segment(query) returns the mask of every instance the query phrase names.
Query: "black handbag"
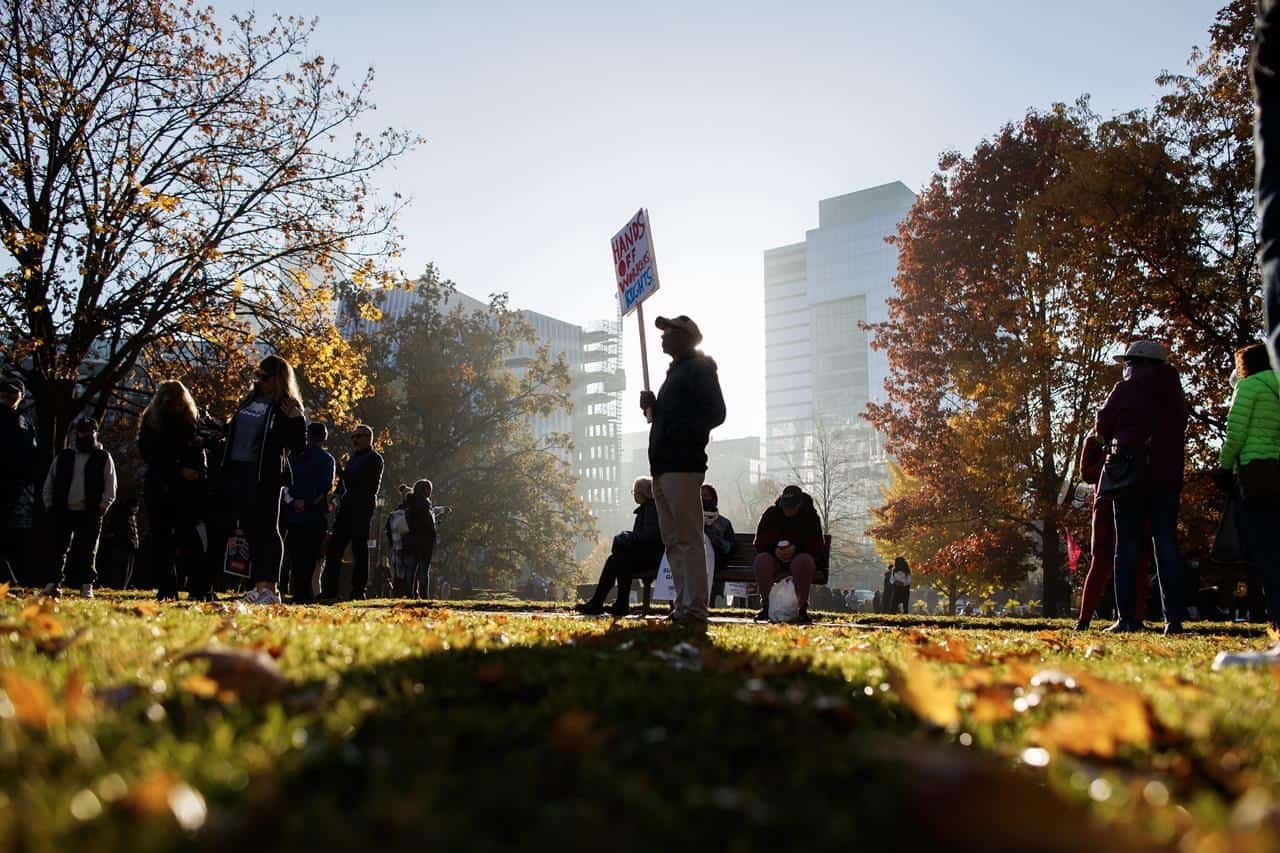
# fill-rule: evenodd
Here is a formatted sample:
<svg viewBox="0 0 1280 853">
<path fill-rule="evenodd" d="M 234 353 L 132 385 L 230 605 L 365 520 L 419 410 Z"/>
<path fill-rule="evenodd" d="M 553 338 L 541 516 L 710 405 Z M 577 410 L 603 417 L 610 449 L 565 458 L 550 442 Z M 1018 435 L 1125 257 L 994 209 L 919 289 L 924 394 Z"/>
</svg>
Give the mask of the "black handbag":
<svg viewBox="0 0 1280 853">
<path fill-rule="evenodd" d="M 1132 490 L 1145 482 L 1147 472 L 1149 451 L 1147 445 L 1135 446 L 1122 446 L 1116 445 L 1111 448 L 1104 463 L 1096 494 L 1103 496 L 1113 496 L 1119 493 Z"/>
<path fill-rule="evenodd" d="M 1271 499 L 1280 498 L 1280 459 L 1263 459 L 1253 461 L 1240 467 L 1238 473 L 1238 481 L 1242 495 L 1247 500 Z"/>
</svg>

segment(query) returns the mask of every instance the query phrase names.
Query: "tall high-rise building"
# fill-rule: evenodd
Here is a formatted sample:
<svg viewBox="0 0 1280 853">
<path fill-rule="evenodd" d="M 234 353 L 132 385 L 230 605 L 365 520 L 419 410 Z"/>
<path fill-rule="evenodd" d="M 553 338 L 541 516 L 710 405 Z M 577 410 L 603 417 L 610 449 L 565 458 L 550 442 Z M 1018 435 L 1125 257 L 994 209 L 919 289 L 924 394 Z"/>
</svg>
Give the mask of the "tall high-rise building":
<svg viewBox="0 0 1280 853">
<path fill-rule="evenodd" d="M 764 294 L 766 358 L 766 470 L 771 479 L 804 478 L 813 465 L 815 427 L 849 425 L 861 430 L 860 416 L 869 402 L 883 400 L 883 385 L 888 373 L 886 356 L 870 349 L 868 335 L 859 325 L 884 321 L 897 263 L 897 248 L 886 243 L 915 201 L 915 195 L 899 181 L 819 201 L 819 227 L 807 232 L 804 241 L 764 252 Z M 879 442 L 861 442 L 873 458 Z"/>
</svg>

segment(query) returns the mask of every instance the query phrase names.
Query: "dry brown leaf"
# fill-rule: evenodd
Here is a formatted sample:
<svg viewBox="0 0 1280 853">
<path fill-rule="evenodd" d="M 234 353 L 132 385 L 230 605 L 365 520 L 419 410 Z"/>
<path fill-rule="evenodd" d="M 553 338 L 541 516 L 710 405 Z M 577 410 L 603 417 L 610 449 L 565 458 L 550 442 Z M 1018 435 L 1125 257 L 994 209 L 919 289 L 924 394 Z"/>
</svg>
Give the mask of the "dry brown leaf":
<svg viewBox="0 0 1280 853">
<path fill-rule="evenodd" d="M 182 681 L 181 688 L 185 691 L 202 698 L 212 699 L 219 695 L 220 691 L 218 682 L 204 675 L 192 675 Z"/>
<path fill-rule="evenodd" d="M 887 663 L 890 684 L 904 703 L 918 716 L 941 727 L 948 727 L 959 723 L 960 715 L 957 705 L 959 691 L 953 682 L 940 676 L 920 659 L 913 656 L 900 668 Z"/>
<path fill-rule="evenodd" d="M 65 629 L 59 620 L 53 616 L 47 606 L 48 598 L 42 602 L 30 604 L 19 613 L 19 619 L 23 621 L 27 627 L 27 633 L 43 635 L 47 638 L 56 638 L 65 635 Z"/>
<path fill-rule="evenodd" d="M 253 701 L 267 700 L 278 696 L 288 686 L 288 682 L 276 663 L 267 653 L 256 649 L 199 649 L 184 654 L 179 660 L 206 660 L 209 665 L 207 677 L 218 684 L 220 691 L 227 691 L 242 699 Z"/>
<path fill-rule="evenodd" d="M 598 750 L 605 740 L 603 734 L 596 729 L 597 718 L 595 714 L 581 710 L 569 710 L 560 714 L 553 723 L 548 738 L 557 749 L 567 752 L 588 752 Z"/>
<path fill-rule="evenodd" d="M 995 684 L 998 680 L 995 671 L 988 667 L 980 667 L 976 666 L 967 668 L 961 673 L 958 683 L 961 688 L 971 690 Z"/>
<path fill-rule="evenodd" d="M 1154 713 L 1145 697 L 1135 689 L 1082 673 L 1072 676 L 1085 695 L 1081 702 L 1071 709 L 1057 714 L 1032 733 L 1032 738 L 1041 745 L 1079 756 L 1113 759 L 1121 746 L 1145 747 L 1150 744 L 1156 732 Z"/>
<path fill-rule="evenodd" d="M 916 634 L 919 638 L 916 642 L 915 652 L 922 658 L 946 662 L 965 663 L 970 661 L 972 656 L 969 646 L 961 639 L 957 637 L 951 637 L 939 643 L 923 635 Z"/>
<path fill-rule="evenodd" d="M 37 730 L 46 730 L 49 726 L 54 710 L 54 703 L 45 685 L 39 682 L 29 679 L 14 671 L 6 671 L 0 677 L 0 685 L 8 696 L 13 707 L 16 720 L 25 727 Z"/>
<path fill-rule="evenodd" d="M 1056 651 L 1061 651 L 1066 649 L 1070 645 L 1058 633 L 1046 630 L 1038 633 L 1036 637 Z"/>
<path fill-rule="evenodd" d="M 974 721 L 980 723 L 992 723 L 1005 721 L 1012 718 L 1016 715 L 1013 705 L 1015 694 L 1015 687 L 1011 684 L 995 684 L 977 687 L 974 691 L 974 701 L 969 713 Z"/>
<path fill-rule="evenodd" d="M 150 617 L 160 614 L 161 607 L 159 603 L 155 601 L 142 601 L 135 604 L 125 610 L 125 612 L 129 612 L 141 617 Z"/>
<path fill-rule="evenodd" d="M 90 629 L 82 628 L 62 636 L 49 636 L 37 639 L 35 643 L 37 650 L 44 654 L 51 656 L 56 656 L 77 642 L 90 636 Z"/>
<path fill-rule="evenodd" d="M 63 700 L 63 711 L 67 722 L 85 722 L 93 719 L 96 709 L 87 685 L 78 671 L 72 670 L 69 674 Z"/>
</svg>

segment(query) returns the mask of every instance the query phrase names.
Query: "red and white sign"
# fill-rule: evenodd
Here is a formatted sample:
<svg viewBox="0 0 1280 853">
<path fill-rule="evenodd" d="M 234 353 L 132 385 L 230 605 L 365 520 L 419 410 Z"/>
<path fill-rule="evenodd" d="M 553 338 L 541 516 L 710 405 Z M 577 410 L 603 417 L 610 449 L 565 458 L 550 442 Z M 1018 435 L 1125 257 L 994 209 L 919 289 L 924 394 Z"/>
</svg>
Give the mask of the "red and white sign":
<svg viewBox="0 0 1280 853">
<path fill-rule="evenodd" d="M 642 208 L 611 240 L 617 281 L 619 301 L 623 315 L 629 314 L 660 287 L 654 254 L 651 226 L 647 210 Z"/>
</svg>

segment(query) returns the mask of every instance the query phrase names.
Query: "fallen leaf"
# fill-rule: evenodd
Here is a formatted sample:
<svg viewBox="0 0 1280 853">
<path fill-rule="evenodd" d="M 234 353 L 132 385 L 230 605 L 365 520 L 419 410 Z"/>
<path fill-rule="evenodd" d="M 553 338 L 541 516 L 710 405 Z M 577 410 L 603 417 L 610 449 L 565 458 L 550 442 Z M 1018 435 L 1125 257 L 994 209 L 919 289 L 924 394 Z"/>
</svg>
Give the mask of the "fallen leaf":
<svg viewBox="0 0 1280 853">
<path fill-rule="evenodd" d="M 35 643 L 37 650 L 52 657 L 59 654 L 80 640 L 88 638 L 91 634 L 89 628 L 82 628 L 62 636 L 49 636 L 37 639 Z"/>
<path fill-rule="evenodd" d="M 918 635 L 921 639 L 917 641 L 915 651 L 922 658 L 946 662 L 966 663 L 971 660 L 971 652 L 967 644 L 961 639 L 957 637 L 949 638 L 940 643 L 922 635 Z"/>
<path fill-rule="evenodd" d="M 555 719 L 548 736 L 552 744 L 561 751 L 583 753 L 597 750 L 603 743 L 603 734 L 596 729 L 597 718 L 595 714 L 580 710 L 570 710 L 562 713 Z"/>
<path fill-rule="evenodd" d="M 141 617 L 149 617 L 158 615 L 161 609 L 160 604 L 155 601 L 143 601 L 134 604 L 122 612 L 129 612 Z"/>
<path fill-rule="evenodd" d="M 1060 651 L 1064 650 L 1068 647 L 1069 643 L 1062 638 L 1058 633 L 1051 631 L 1042 631 L 1037 634 L 1037 638 L 1056 651 Z"/>
<path fill-rule="evenodd" d="M 52 699 L 44 684 L 25 677 L 15 671 L 6 671 L 0 678 L 0 685 L 9 698 L 14 710 L 14 715 L 19 724 L 31 729 L 44 730 L 48 728 L 53 715 L 54 707 Z"/>
<path fill-rule="evenodd" d="M 78 671 L 72 670 L 69 674 L 63 700 L 63 707 L 65 718 L 68 722 L 83 722 L 91 720 L 95 716 L 96 709 L 89 692 L 88 686 Z"/>
<path fill-rule="evenodd" d="M 257 649 L 198 649 L 182 655 L 178 660 L 206 660 L 209 665 L 207 677 L 216 683 L 221 691 L 229 691 L 239 698 L 251 701 L 262 701 L 274 698 L 284 691 L 288 682 L 276 663 L 267 653 Z"/>
<path fill-rule="evenodd" d="M 1010 684 L 995 684 L 977 687 L 974 691 L 974 699 L 970 711 L 971 718 L 977 723 L 992 723 L 1005 721 L 1014 717 L 1016 713 L 1013 704 L 1015 696 L 1015 687 Z"/>
<path fill-rule="evenodd" d="M 926 664 L 918 658 L 911 656 L 902 668 L 886 663 L 890 685 L 906 705 L 918 716 L 940 727 L 947 727 L 960 723 L 960 713 L 957 706 L 959 691 L 953 683 L 939 676 Z"/>
<path fill-rule="evenodd" d="M 1030 734 L 1032 739 L 1041 745 L 1078 756 L 1113 759 L 1122 746 L 1147 747 L 1155 737 L 1157 725 L 1150 704 L 1142 694 L 1132 688 L 1082 673 L 1070 677 L 1085 695 L 1073 708 L 1058 713 Z"/>
</svg>

